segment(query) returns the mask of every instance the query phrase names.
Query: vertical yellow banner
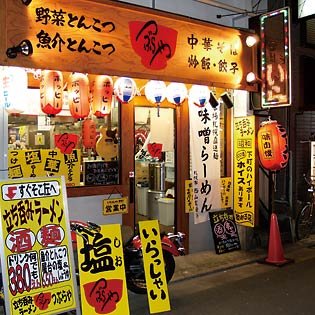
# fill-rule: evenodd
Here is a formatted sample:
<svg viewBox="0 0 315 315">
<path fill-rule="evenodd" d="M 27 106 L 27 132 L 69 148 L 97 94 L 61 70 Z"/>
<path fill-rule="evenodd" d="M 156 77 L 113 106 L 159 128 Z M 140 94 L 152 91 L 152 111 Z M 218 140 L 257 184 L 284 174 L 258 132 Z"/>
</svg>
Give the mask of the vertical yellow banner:
<svg viewBox="0 0 315 315">
<path fill-rule="evenodd" d="M 232 178 L 230 177 L 224 177 L 226 178 L 221 178 L 221 207 L 222 209 L 231 208 L 232 206 Z"/>
<path fill-rule="evenodd" d="M 64 181 L 60 178 L 45 178 L 5 181 L 0 184 L 1 194 L 0 206 L 1 212 L 1 260 L 6 309 L 6 313 L 11 315 L 30 314 L 37 315 L 63 313 L 76 307 L 78 296 L 70 234 L 68 212 L 65 193 L 66 194 Z M 79 307 L 76 313 L 79 314 Z"/>
<path fill-rule="evenodd" d="M 150 313 L 157 313 L 171 310 L 165 272 L 162 248 L 161 243 L 159 225 L 158 220 L 151 220 L 149 221 L 140 221 L 139 224 L 140 234 L 143 252 L 144 267 L 147 289 Z"/>
<path fill-rule="evenodd" d="M 234 206 L 235 220 L 238 224 L 251 227 L 254 227 L 255 209 L 255 163 L 256 159 L 255 140 L 255 116 L 250 116 L 246 117 L 242 117 L 234 118 L 234 197 Z"/>
<path fill-rule="evenodd" d="M 123 244 L 121 234 L 121 228 L 119 224 L 103 225 L 97 230 L 84 231 L 80 232 L 81 236 L 77 236 L 78 246 L 78 256 L 80 279 L 80 290 L 81 296 L 82 314 L 104 314 L 125 315 L 129 315 L 129 306 L 126 282 L 123 249 Z"/>
<path fill-rule="evenodd" d="M 185 180 L 185 212 L 188 213 L 193 212 L 195 211 L 194 198 L 193 189 L 192 180 Z"/>
</svg>

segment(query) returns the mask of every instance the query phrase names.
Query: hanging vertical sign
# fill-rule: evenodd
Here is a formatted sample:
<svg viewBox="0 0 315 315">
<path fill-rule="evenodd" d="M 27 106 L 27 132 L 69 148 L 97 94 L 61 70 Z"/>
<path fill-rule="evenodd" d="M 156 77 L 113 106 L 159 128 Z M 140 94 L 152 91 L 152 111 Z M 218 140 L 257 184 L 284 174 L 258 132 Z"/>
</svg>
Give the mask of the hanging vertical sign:
<svg viewBox="0 0 315 315">
<path fill-rule="evenodd" d="M 193 193 L 193 189 L 192 180 L 185 180 L 185 213 L 195 212 Z"/>
<path fill-rule="evenodd" d="M 98 229 L 79 233 L 82 235 L 77 237 L 78 245 L 78 254 L 80 281 L 80 291 L 82 311 L 83 314 L 102 314 L 125 315 L 129 315 L 129 307 L 124 264 L 122 236 L 121 235 L 121 229 L 119 224 L 103 225 Z"/>
<path fill-rule="evenodd" d="M 208 102 L 203 105 L 197 105 L 193 100 L 189 100 L 190 139 L 190 147 L 192 166 L 194 199 L 195 213 L 195 223 L 201 223 L 209 220 L 208 212 L 219 209 L 221 208 L 220 189 L 220 137 L 219 133 L 220 119 L 220 113 L 219 108 L 213 108 Z"/>
<path fill-rule="evenodd" d="M 221 178 L 221 208 L 225 209 L 227 208 L 231 208 L 232 206 L 232 178 L 230 177 L 224 177 L 226 178 Z"/>
<path fill-rule="evenodd" d="M 244 117 L 234 118 L 234 155 L 233 159 L 234 163 L 234 206 L 235 220 L 238 224 L 251 227 L 254 227 L 255 209 L 255 171 L 256 167 L 255 140 L 255 116 Z"/>
<path fill-rule="evenodd" d="M 14 315 L 27 314 L 37 315 L 62 313 L 76 308 L 78 297 L 76 289 L 77 288 L 71 242 L 67 204 L 65 194 L 66 190 L 64 180 L 56 177 L 6 181 L 0 183 L 1 195 L 0 205 L 1 213 L 1 231 L 0 235 L 1 247 L 1 262 L 5 300 L 6 314 Z M 80 314 L 79 307 L 76 314 Z"/>
<path fill-rule="evenodd" d="M 140 221 L 139 224 L 140 234 L 143 251 L 143 256 L 145 275 L 149 303 L 150 313 L 154 313 L 170 311 L 170 303 L 163 259 L 163 255 L 160 236 L 159 224 L 157 220 L 151 220 L 149 221 Z"/>
<path fill-rule="evenodd" d="M 291 83 L 290 74 L 291 70 L 290 49 L 290 12 L 288 7 L 262 15 L 260 16 L 261 34 L 261 47 L 262 91 L 261 95 L 263 108 L 270 107 L 288 106 L 291 105 Z"/>
</svg>

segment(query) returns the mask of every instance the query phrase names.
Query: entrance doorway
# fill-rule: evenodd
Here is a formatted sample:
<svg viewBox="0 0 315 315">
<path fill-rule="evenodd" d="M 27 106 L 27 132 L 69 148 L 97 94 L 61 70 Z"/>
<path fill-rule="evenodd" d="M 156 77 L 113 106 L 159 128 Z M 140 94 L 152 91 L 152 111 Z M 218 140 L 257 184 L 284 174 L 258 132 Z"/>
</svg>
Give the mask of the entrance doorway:
<svg viewBox="0 0 315 315">
<path fill-rule="evenodd" d="M 175 110 L 171 108 L 161 108 L 141 106 L 136 106 L 135 109 L 135 203 L 135 220 L 136 224 L 142 220 L 146 220 L 155 219 L 159 220 L 161 232 L 174 232 L 175 222 L 175 193 L 176 189 L 175 184 L 175 118 Z"/>
</svg>

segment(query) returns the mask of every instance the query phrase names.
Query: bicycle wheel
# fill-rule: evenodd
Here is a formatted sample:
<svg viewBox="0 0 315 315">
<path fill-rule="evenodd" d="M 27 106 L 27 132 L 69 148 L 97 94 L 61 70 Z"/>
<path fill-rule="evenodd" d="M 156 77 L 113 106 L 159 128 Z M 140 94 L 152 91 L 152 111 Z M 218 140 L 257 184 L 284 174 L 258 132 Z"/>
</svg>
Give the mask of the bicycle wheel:
<svg viewBox="0 0 315 315">
<path fill-rule="evenodd" d="M 296 221 L 296 223 L 295 230 L 297 239 L 300 240 L 306 238 L 310 235 L 312 230 L 313 216 L 313 208 L 311 204 L 306 204 L 301 210 L 298 214 Z"/>
</svg>

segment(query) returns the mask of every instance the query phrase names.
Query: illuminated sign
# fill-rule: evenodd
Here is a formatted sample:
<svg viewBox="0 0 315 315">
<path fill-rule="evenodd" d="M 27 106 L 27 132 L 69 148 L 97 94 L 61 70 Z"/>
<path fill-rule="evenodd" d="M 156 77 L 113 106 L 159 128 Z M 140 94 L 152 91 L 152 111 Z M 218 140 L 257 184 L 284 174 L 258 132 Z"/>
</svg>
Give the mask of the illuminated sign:
<svg viewBox="0 0 315 315">
<path fill-rule="evenodd" d="M 290 59 L 290 16 L 288 7 L 283 9 L 271 12 L 261 16 L 261 59 L 262 93 L 262 107 L 264 108 L 284 106 L 291 106 L 291 87 L 290 74 L 291 70 Z"/>
<path fill-rule="evenodd" d="M 88 1 L 92 4 L 87 6 L 87 1 L 80 0 L 73 2 L 65 0 L 49 1 L 33 0 L 27 7 L 20 2 L 9 1 L 5 6 L 0 0 L 1 5 L 7 9 L 3 32 L 8 40 L 1 48 L 5 50 L 16 45 L 23 39 L 27 39 L 31 42 L 33 49 L 33 54 L 26 59 L 19 56 L 15 59 L 5 58 L 5 51 L 0 54 L 0 63 L 7 65 L 12 65 L 16 64 L 30 68 L 57 69 L 63 71 L 75 71 L 85 73 L 116 75 L 128 74 L 128 76 L 142 78 L 146 76 L 153 76 L 162 80 L 192 83 L 208 85 L 212 83 L 225 88 L 250 89 L 246 81 L 246 74 L 254 69 L 255 55 L 253 48 L 247 47 L 245 42 L 249 32 L 187 18 L 169 13 L 163 13 L 148 9 L 140 9 L 134 6 L 110 1 Z"/>
</svg>

